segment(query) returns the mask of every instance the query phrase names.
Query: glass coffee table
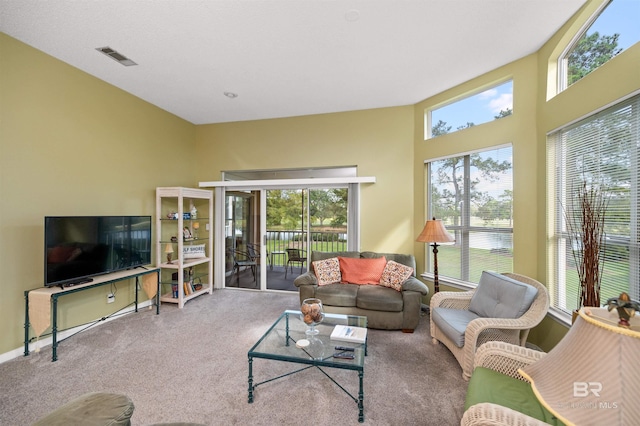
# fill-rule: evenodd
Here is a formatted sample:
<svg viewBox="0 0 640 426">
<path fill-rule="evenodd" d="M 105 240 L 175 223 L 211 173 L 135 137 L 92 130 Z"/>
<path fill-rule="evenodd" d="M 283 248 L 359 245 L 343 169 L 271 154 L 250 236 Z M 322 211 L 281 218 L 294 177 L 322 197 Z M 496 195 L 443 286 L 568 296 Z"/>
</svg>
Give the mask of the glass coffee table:
<svg viewBox="0 0 640 426">
<path fill-rule="evenodd" d="M 362 343 L 344 342 L 330 339 L 331 334 L 336 324 L 363 327 L 367 327 L 367 317 L 325 313 L 324 321 L 314 327 L 320 332 L 312 336 L 306 335 L 307 325 L 301 320 L 299 311 L 286 310 L 248 352 L 248 363 L 249 367 L 248 380 L 248 402 L 252 404 L 255 389 L 260 385 L 315 367 L 319 370 L 357 403 L 359 411 L 359 423 L 364 421 L 363 405 L 364 395 L 363 391 L 364 361 L 367 354 L 367 342 Z M 304 365 L 304 366 L 288 373 L 253 384 L 253 358 L 258 358 L 289 362 Z M 357 371 L 359 379 L 359 390 L 357 398 L 338 383 L 323 369 L 325 367 Z M 340 353 L 353 354 L 353 359 L 343 359 L 333 356 Z M 337 349 L 335 347 L 349 347 L 352 351 Z"/>
</svg>

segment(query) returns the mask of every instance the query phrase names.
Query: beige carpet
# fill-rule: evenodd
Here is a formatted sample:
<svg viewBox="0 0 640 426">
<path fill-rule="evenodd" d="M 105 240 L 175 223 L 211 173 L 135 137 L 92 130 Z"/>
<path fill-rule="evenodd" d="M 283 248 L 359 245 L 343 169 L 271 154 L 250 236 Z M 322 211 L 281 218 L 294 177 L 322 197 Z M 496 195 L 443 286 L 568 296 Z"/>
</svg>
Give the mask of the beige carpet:
<svg viewBox="0 0 640 426">
<path fill-rule="evenodd" d="M 59 361 L 51 363 L 51 346 L 36 353 L 0 364 L 0 425 L 29 425 L 69 400 L 89 391 L 117 392 L 128 395 L 135 403 L 132 425 L 146 425 L 163 422 L 195 422 L 211 425 L 235 425 L 312 424 L 316 425 L 357 424 L 357 404 L 319 371 L 312 369 L 257 387 L 253 405 L 247 402 L 247 351 L 285 309 L 298 309 L 298 294 L 250 292 L 227 289 L 189 301 L 182 311 L 169 304 L 162 305 L 160 316 L 149 310 L 125 316 L 77 335 L 61 343 L 58 349 Z M 429 337 L 428 316 L 424 316 L 414 334 L 404 334 L 398 331 L 369 330 L 369 354 L 366 360 L 364 380 L 364 403 L 365 425 L 457 425 L 462 415 L 466 385 L 461 376 L 461 370 L 446 347 L 432 345 Z M 253 363 L 256 382 L 293 369 L 296 365 L 257 358 Z M 343 370 L 330 370 L 335 378 L 353 394 L 357 396 L 357 373 Z"/>
</svg>

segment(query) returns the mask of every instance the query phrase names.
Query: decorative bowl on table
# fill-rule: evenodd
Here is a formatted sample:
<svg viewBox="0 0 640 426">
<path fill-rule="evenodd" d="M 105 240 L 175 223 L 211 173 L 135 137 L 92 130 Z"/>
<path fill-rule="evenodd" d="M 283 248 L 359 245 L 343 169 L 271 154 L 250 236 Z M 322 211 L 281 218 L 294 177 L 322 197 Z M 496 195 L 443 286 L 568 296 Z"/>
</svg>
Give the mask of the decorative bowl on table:
<svg viewBox="0 0 640 426">
<path fill-rule="evenodd" d="M 316 298 L 304 299 L 301 305 L 301 319 L 308 327 L 305 333 L 308 335 L 315 335 L 320 332 L 314 327 L 323 321 L 324 317 L 323 309 L 321 300 Z"/>
</svg>

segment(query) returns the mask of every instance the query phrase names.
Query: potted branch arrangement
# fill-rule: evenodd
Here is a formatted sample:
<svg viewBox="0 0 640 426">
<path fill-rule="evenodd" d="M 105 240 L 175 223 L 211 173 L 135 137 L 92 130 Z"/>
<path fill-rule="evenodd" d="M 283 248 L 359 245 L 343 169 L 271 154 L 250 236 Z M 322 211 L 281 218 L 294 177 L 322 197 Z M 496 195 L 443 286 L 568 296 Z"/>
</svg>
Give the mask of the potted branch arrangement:
<svg viewBox="0 0 640 426">
<path fill-rule="evenodd" d="M 604 225 L 605 216 L 608 205 L 608 198 L 602 188 L 596 185 L 589 186 L 584 181 L 572 198 L 564 212 L 574 261 L 577 269 L 579 281 L 577 308 L 574 312 L 574 320 L 578 310 L 582 307 L 600 307 L 600 288 L 604 263 L 605 244 Z"/>
</svg>

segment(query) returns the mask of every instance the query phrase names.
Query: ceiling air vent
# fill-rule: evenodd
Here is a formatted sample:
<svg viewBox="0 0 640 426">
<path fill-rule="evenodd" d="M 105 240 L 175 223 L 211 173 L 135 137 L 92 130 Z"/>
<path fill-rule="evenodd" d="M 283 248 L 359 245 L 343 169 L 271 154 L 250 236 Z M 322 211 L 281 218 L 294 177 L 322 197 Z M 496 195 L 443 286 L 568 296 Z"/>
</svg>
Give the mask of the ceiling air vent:
<svg viewBox="0 0 640 426">
<path fill-rule="evenodd" d="M 137 65 L 136 63 L 113 49 L 108 47 L 95 48 L 97 50 L 125 66 L 130 66 Z"/>
</svg>

